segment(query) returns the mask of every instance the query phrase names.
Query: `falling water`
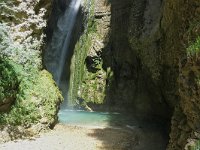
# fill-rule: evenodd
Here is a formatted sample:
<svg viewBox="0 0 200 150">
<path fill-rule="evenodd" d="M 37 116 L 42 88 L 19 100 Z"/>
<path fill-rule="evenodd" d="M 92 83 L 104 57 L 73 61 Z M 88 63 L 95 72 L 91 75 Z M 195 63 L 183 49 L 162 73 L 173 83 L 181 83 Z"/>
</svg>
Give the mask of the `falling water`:
<svg viewBox="0 0 200 150">
<path fill-rule="evenodd" d="M 70 45 L 72 38 L 73 34 L 72 31 L 73 31 L 76 20 L 81 4 L 81 0 L 71 0 L 70 4 L 66 9 L 64 13 L 59 16 L 51 41 L 48 45 L 45 53 L 44 60 L 47 70 L 51 72 L 53 75 L 54 79 L 61 90 L 65 99 L 67 98 L 66 93 L 67 95 L 67 85 L 66 81 L 63 82 L 61 78 L 63 73 L 64 68 L 66 65 L 66 60 L 68 56 Z"/>
<path fill-rule="evenodd" d="M 57 24 L 57 29 L 54 31 L 51 43 L 49 45 L 46 50 L 47 52 L 49 51 L 53 52 L 53 60 L 46 64 L 47 69 L 53 74 L 54 78 L 58 85 L 60 85 L 61 77 L 66 60 L 64 59 L 66 58 L 70 42 L 72 36 L 72 32 L 75 22 L 81 3 L 81 0 L 72 0 L 68 8 L 66 9 L 64 14 L 59 17 Z"/>
</svg>

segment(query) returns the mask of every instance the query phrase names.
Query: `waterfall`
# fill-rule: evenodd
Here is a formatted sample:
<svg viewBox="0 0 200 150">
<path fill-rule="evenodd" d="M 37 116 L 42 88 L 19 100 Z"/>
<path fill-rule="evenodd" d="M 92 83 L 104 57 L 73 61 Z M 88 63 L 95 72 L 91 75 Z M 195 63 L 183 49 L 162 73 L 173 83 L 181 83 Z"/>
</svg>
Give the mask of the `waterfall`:
<svg viewBox="0 0 200 150">
<path fill-rule="evenodd" d="M 54 79 L 61 90 L 65 99 L 67 99 L 67 90 L 68 84 L 67 86 L 67 81 L 63 80 L 62 77 L 63 74 L 65 69 L 67 60 L 66 60 L 70 51 L 70 47 L 71 41 L 73 37 L 73 31 L 81 4 L 81 0 L 71 0 L 69 4 L 65 10 L 58 18 L 58 20 L 55 29 L 54 29 L 51 41 L 47 45 L 44 56 L 44 62 L 46 67 L 48 71 L 52 73 Z"/>
<path fill-rule="evenodd" d="M 68 12 L 64 14 L 64 16 L 59 19 L 58 22 L 58 28 L 63 32 L 67 32 L 67 34 L 62 47 L 61 49 L 61 53 L 60 60 L 58 65 L 57 78 L 56 82 L 60 85 L 60 82 L 63 69 L 65 65 L 65 59 L 67 54 L 67 50 L 69 47 L 70 42 L 72 34 L 72 32 L 75 22 L 81 3 L 81 0 L 72 0 L 71 4 L 70 5 L 69 14 Z"/>
</svg>

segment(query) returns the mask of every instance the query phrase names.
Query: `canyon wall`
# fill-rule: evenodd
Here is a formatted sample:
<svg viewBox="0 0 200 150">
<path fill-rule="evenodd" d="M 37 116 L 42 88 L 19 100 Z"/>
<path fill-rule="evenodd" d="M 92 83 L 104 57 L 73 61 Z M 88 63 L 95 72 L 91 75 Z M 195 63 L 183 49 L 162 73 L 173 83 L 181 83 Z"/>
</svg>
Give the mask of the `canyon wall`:
<svg viewBox="0 0 200 150">
<path fill-rule="evenodd" d="M 143 114 L 159 115 L 166 119 L 170 117 L 175 101 L 174 99 L 177 99 L 176 91 L 176 82 L 170 82 L 176 80 L 176 77 L 168 78 L 171 73 L 177 71 L 179 67 L 170 66 L 172 70 L 167 70 L 167 65 L 161 63 L 161 36 L 160 21 L 162 17 L 163 5 L 160 1 L 148 4 L 146 1 L 132 1 L 128 0 L 124 1 L 100 1 L 96 0 L 94 6 L 95 10 L 93 16 L 94 27 L 92 41 L 88 47 L 87 55 L 83 61 L 85 64 L 84 72 L 85 76 L 82 80 L 82 84 L 77 89 L 77 91 L 88 104 L 92 103 L 95 104 L 106 104 L 113 108 L 128 109 L 135 112 L 139 112 Z M 95 102 L 96 97 L 90 95 L 96 95 L 99 100 Z M 104 95 L 98 96 L 98 93 L 104 93 Z M 87 96 L 83 95 L 88 92 Z M 164 65 L 166 69 L 162 69 Z M 168 79 L 167 83 L 164 81 Z"/>
<path fill-rule="evenodd" d="M 199 137 L 199 74 L 199 61 L 198 57 L 199 43 L 198 39 L 199 33 L 199 9 L 200 3 L 196 0 L 189 1 L 181 0 L 173 0 L 165 1 L 157 0 L 153 1 L 147 0 L 120 0 L 116 1 L 112 0 L 108 1 L 96 0 L 94 6 L 95 10 L 92 21 L 95 25 L 94 35 L 87 49 L 87 54 L 83 60 L 84 67 L 83 71 L 83 75 L 76 90 L 78 98 L 85 100 L 88 106 L 95 108 L 98 103 L 104 105 L 120 110 L 124 109 L 141 114 L 147 118 L 156 117 L 159 121 L 164 120 L 171 123 L 170 138 L 168 149 L 186 149 L 195 144 Z"/>
</svg>

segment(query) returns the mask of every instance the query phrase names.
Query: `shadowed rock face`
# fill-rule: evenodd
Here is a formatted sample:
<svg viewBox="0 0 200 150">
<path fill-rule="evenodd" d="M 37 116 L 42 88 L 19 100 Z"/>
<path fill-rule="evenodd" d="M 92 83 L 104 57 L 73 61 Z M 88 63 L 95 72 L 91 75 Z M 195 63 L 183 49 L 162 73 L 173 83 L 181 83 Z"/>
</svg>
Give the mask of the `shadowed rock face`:
<svg viewBox="0 0 200 150">
<path fill-rule="evenodd" d="M 131 104 L 136 111 L 141 113 L 157 115 L 161 117 L 170 117 L 172 112 L 173 112 L 171 131 L 170 138 L 171 138 L 168 149 L 183 149 L 192 143 L 188 141 L 194 141 L 199 138 L 199 99 L 198 93 L 199 89 L 198 78 L 198 57 L 187 58 L 186 53 L 186 49 L 189 41 L 194 41 L 199 34 L 199 27 L 195 22 L 200 20 L 198 15 L 196 15 L 199 9 L 200 3 L 194 0 L 186 3 L 182 0 L 162 2 L 163 1 L 141 1 L 133 0 L 129 9 L 129 1 L 127 1 L 127 5 L 125 11 L 116 8 L 124 6 L 120 1 L 116 2 L 110 1 L 112 9 L 111 38 L 111 51 L 113 55 L 113 68 L 115 75 L 114 86 L 110 91 L 111 97 L 116 100 L 116 104 L 120 101 Z M 125 16 L 130 19 L 123 20 Z M 117 11 L 115 12 L 115 7 Z"/>
<path fill-rule="evenodd" d="M 111 13 L 110 32 L 107 46 L 102 50 L 103 56 L 104 67 L 107 68 L 111 67 L 111 69 L 114 73 L 114 75 L 110 82 L 109 86 L 107 86 L 106 100 L 110 105 L 117 106 L 123 106 L 139 113 L 151 115 L 158 115 L 167 118 L 171 115 L 170 109 L 173 107 L 162 90 L 163 84 L 162 69 L 160 57 L 160 44 L 161 34 L 160 23 L 162 11 L 162 1 L 148 1 L 144 0 L 142 1 L 136 0 L 132 1 L 128 0 L 124 1 L 121 0 L 117 1 L 112 0 L 108 2 L 111 7 Z M 174 88 L 172 84 L 169 86 L 172 87 Z M 166 86 L 171 90 L 167 84 Z"/>
</svg>

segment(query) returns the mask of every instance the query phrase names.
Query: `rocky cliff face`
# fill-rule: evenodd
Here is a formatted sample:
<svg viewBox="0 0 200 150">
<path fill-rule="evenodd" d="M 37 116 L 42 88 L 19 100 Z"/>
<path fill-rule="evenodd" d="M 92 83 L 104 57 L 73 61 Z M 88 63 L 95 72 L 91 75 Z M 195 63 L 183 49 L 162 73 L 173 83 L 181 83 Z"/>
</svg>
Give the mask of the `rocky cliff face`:
<svg viewBox="0 0 200 150">
<path fill-rule="evenodd" d="M 174 20 L 172 24 L 176 30 L 172 32 L 177 34 L 172 39 L 170 36 L 168 41 L 172 41 L 176 47 L 177 56 L 179 59 L 178 64 L 179 62 L 179 74 L 177 79 L 179 91 L 180 100 L 175 109 L 173 117 L 171 122 L 172 124 L 170 137 L 170 141 L 168 149 L 190 149 L 199 139 L 199 95 L 198 97 L 199 89 L 198 78 L 199 74 L 198 70 L 199 66 L 198 61 L 198 55 L 199 47 L 198 40 L 200 32 L 200 27 L 198 22 L 200 21 L 199 14 L 199 10 L 200 2 L 194 0 L 194 1 L 187 2 L 183 1 L 171 2 L 166 3 L 166 6 L 173 6 L 173 11 L 171 11 L 169 7 L 164 8 L 166 12 L 174 12 L 173 14 L 166 16 L 166 18 L 169 16 L 174 17 L 170 20 Z M 165 19 L 169 26 L 170 22 Z M 170 31 L 168 34 L 170 35 Z"/>
<path fill-rule="evenodd" d="M 194 49 L 199 49 L 198 41 L 199 31 L 199 10 L 200 2 L 194 0 L 187 2 L 183 0 L 175 0 L 163 1 L 157 0 L 153 1 L 147 0 L 120 0 L 116 1 L 112 0 L 108 1 L 96 0 L 95 8 L 94 21 L 97 25 L 96 32 L 101 36 L 94 36 L 85 60 L 86 66 L 84 74 L 90 74 L 90 80 L 82 80 L 83 84 L 79 88 L 79 96 L 85 93 L 89 93 L 89 95 L 81 97 L 89 103 L 94 103 L 92 95 L 97 91 L 106 93 L 100 100 L 103 104 L 107 104 L 111 107 L 122 107 L 147 116 L 155 116 L 169 121 L 172 116 L 170 139 L 168 149 L 184 149 L 195 143 L 196 139 L 200 138 L 199 135 L 199 90 L 199 65 L 198 52 L 191 56 L 191 50 L 194 54 Z M 93 88 L 94 82 L 97 88 Z M 101 81 L 101 83 L 96 82 L 96 80 Z"/>
<path fill-rule="evenodd" d="M 18 52 L 12 51 L 13 55 L 15 55 L 15 58 L 11 56 L 10 55 L 8 51 L 4 50 L 5 48 L 1 51 L 1 55 L 5 55 L 9 57 L 22 64 L 24 64 L 29 61 L 33 66 L 41 68 L 41 64 L 42 62 L 40 56 L 41 54 L 41 48 L 44 37 L 43 31 L 46 25 L 46 21 L 51 11 L 51 2 L 49 1 L 29 1 L 29 0 L 25 2 L 22 1 L 12 0 L 8 2 L 6 1 L 2 1 L 1 5 L 0 16 L 1 20 L 1 24 L 6 24 L 6 27 L 1 26 L 1 29 L 6 28 L 9 35 L 10 40 L 10 44 L 12 41 L 16 46 L 17 47 L 22 49 L 26 49 L 27 53 L 23 53 L 22 50 Z M 40 58 L 40 59 L 31 59 L 29 55 L 27 55 L 31 53 L 33 57 Z M 24 56 L 24 62 L 20 61 Z M 2 38 L 6 38 L 4 37 L 2 36 Z M 31 50 L 35 49 L 35 51 Z"/>
<path fill-rule="evenodd" d="M 79 82 L 80 87 L 76 87 L 78 96 L 84 99 L 89 104 L 105 104 L 112 108 L 128 109 L 132 111 L 144 114 L 159 115 L 166 119 L 169 118 L 174 102 L 171 98 L 175 99 L 176 95 L 174 91 L 176 83 L 171 84 L 171 80 L 175 81 L 176 77 L 172 76 L 173 80 L 166 77 L 173 71 L 167 70 L 167 65 L 161 63 L 161 45 L 161 35 L 160 22 L 162 15 L 162 4 L 159 0 L 152 3 L 148 3 L 145 1 L 132 1 L 128 0 L 124 1 L 100 1 L 96 0 L 94 4 L 94 13 L 93 15 L 94 31 L 90 32 L 92 39 L 87 49 L 87 56 L 85 56 L 81 62 L 85 64 L 85 68 L 81 74 L 84 74 L 84 78 L 80 77 L 82 83 Z M 168 79 L 168 83 L 162 81 L 166 80 Z M 161 68 L 165 65 L 165 69 Z M 164 75 L 167 71 L 168 75 Z M 160 87 L 166 88 L 162 90 Z M 88 31 L 91 28 L 90 25 Z"/>
<path fill-rule="evenodd" d="M 117 101 L 115 103 L 119 105 L 131 106 L 134 111 L 146 114 L 156 115 L 160 115 L 167 118 L 169 114 L 169 107 L 160 88 L 161 76 L 160 74 L 161 70 L 159 51 L 160 45 L 159 46 L 160 34 L 159 24 L 162 10 L 162 3 L 159 1 L 152 2 L 146 1 L 126 1 L 126 2 L 122 1 L 111 1 L 112 15 L 111 25 L 111 29 L 110 50 L 113 56 L 112 60 L 111 67 L 114 72 L 115 79 L 112 84 L 113 88 L 107 93 L 110 93 L 111 99 L 115 99 Z M 108 57 L 104 59 L 109 59 L 110 56 L 106 56 Z"/>
</svg>

